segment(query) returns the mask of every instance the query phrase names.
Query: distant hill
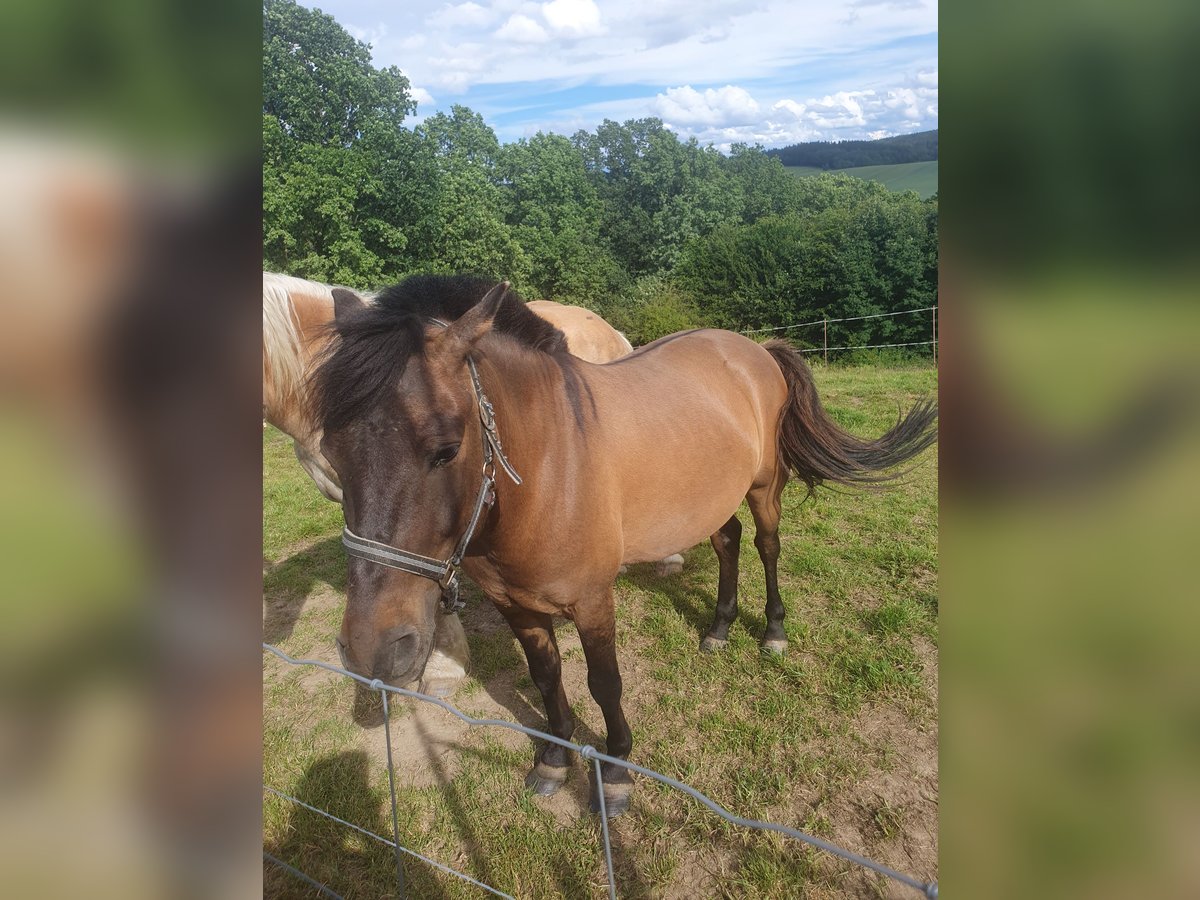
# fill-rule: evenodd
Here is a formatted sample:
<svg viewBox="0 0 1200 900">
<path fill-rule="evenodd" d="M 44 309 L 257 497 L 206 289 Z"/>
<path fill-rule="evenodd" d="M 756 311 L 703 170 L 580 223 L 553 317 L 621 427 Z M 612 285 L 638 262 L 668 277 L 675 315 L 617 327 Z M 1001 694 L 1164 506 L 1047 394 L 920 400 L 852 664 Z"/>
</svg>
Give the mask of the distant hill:
<svg viewBox="0 0 1200 900">
<path fill-rule="evenodd" d="M 827 170 L 933 161 L 938 160 L 938 130 L 934 130 L 868 141 L 810 142 L 769 150 L 768 154 L 778 157 L 785 166 L 801 166 Z"/>
<path fill-rule="evenodd" d="M 880 182 L 892 191 L 901 192 L 910 190 L 915 191 L 925 200 L 938 191 L 938 160 L 931 161 L 885 165 L 856 167 L 837 170 L 837 174 L 852 176 Z M 825 173 L 831 171 L 815 167 L 799 167 L 787 166 L 787 171 L 797 176 L 807 176 Z"/>
</svg>

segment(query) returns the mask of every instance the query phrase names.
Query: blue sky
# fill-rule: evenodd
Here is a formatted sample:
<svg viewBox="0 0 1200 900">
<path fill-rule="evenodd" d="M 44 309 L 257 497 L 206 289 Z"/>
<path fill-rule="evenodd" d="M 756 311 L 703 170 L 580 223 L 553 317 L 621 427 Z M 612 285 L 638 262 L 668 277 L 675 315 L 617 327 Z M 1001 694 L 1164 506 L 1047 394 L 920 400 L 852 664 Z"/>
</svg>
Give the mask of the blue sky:
<svg viewBox="0 0 1200 900">
<path fill-rule="evenodd" d="M 579 129 L 594 130 L 602 121 L 657 116 L 683 137 L 694 136 L 723 150 L 738 140 L 773 147 L 805 141 L 873 138 L 938 128 L 937 0 L 734 0 L 549 0 L 449 0 L 303 0 L 304 4 L 330 14 L 351 33 L 370 44 L 376 66 L 397 65 L 409 76 L 418 105 L 417 120 L 460 103 L 480 113 L 504 143 L 545 130 L 569 135 Z"/>
</svg>

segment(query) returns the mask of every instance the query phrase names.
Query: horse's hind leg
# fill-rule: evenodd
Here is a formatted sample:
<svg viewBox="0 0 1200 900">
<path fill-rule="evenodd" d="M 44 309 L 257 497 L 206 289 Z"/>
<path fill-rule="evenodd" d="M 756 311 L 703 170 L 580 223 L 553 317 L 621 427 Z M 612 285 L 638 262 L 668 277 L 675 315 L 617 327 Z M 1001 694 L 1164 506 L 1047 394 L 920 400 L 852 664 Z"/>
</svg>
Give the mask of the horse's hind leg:
<svg viewBox="0 0 1200 900">
<path fill-rule="evenodd" d="M 780 548 L 778 531 L 781 514 L 780 496 L 785 479 L 778 479 L 760 488 L 753 488 L 746 497 L 756 525 L 755 544 L 764 567 L 766 590 L 766 629 L 761 644 L 763 651 L 780 654 L 786 651 L 788 643 L 783 624 L 785 612 L 778 589 L 777 564 Z"/>
<path fill-rule="evenodd" d="M 550 732 L 561 739 L 570 740 L 575 728 L 575 719 L 568 703 L 561 681 L 561 659 L 556 640 L 551 616 L 514 607 L 502 607 L 501 611 L 525 651 L 532 679 L 542 696 L 548 719 Z M 550 796 L 560 788 L 567 778 L 569 761 L 568 751 L 559 745 L 547 742 L 535 755 L 535 763 L 525 780 L 526 786 L 542 796 Z"/>
<path fill-rule="evenodd" d="M 711 652 L 723 649 L 727 643 L 728 630 L 737 613 L 737 591 L 738 565 L 742 525 L 735 514 L 715 533 L 709 538 L 719 560 L 719 583 L 714 621 L 709 632 L 703 639 L 700 646 L 702 651 Z"/>
</svg>

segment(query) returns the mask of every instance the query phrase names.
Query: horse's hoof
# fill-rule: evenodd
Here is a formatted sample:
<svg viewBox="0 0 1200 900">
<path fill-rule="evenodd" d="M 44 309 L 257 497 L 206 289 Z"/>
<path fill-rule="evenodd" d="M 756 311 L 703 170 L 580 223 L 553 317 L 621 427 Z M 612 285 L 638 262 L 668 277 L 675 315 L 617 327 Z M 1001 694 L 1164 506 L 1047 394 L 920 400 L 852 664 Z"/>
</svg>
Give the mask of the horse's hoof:
<svg viewBox="0 0 1200 900">
<path fill-rule="evenodd" d="M 701 651 L 707 653 L 716 653 L 724 651 L 728 644 L 728 640 L 724 639 L 715 638 L 711 636 L 705 636 L 702 640 L 700 646 Z"/>
<path fill-rule="evenodd" d="M 775 656 L 781 656 L 785 654 L 788 647 L 788 641 L 785 639 L 777 640 L 764 640 L 761 645 L 762 653 Z"/>
<path fill-rule="evenodd" d="M 675 554 L 660 561 L 656 564 L 656 569 L 658 577 L 666 577 L 681 574 L 683 570 L 684 557 L 680 554 Z"/>
<path fill-rule="evenodd" d="M 603 783 L 603 789 L 606 815 L 610 819 L 621 815 L 628 811 L 632 797 L 633 785 L 630 781 L 625 783 Z M 594 784 L 590 801 L 590 808 L 593 813 L 600 813 L 599 797 Z"/>
<path fill-rule="evenodd" d="M 534 767 L 527 775 L 525 779 L 525 786 L 538 795 L 548 797 L 554 795 L 562 786 L 565 782 L 569 771 L 567 767 L 557 767 L 549 766 L 539 762 Z"/>
<path fill-rule="evenodd" d="M 461 662 L 436 647 L 431 654 L 420 680 L 418 688 L 420 692 L 439 698 L 447 698 L 454 694 L 466 677 L 465 667 Z"/>
</svg>

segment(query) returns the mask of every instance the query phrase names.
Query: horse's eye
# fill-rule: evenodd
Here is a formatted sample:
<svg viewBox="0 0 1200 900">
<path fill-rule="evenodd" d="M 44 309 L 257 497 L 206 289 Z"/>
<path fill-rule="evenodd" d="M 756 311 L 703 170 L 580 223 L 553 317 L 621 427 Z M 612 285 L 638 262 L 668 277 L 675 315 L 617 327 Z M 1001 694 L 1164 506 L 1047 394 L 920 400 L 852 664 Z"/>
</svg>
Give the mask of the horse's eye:
<svg viewBox="0 0 1200 900">
<path fill-rule="evenodd" d="M 457 455 L 461 446 L 460 443 L 455 443 L 446 445 L 438 449 L 432 456 L 431 461 L 433 467 L 440 467 L 445 465 L 452 461 Z"/>
</svg>

